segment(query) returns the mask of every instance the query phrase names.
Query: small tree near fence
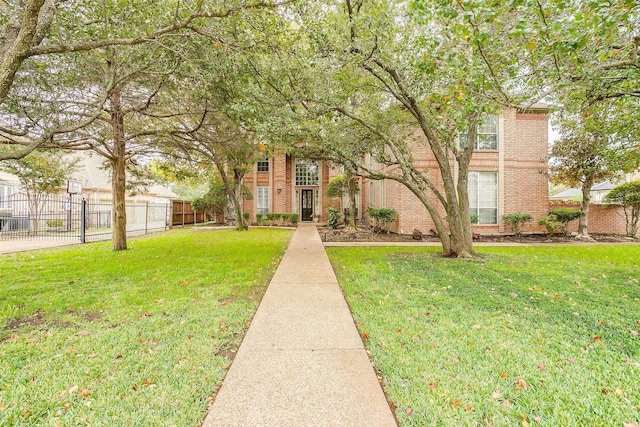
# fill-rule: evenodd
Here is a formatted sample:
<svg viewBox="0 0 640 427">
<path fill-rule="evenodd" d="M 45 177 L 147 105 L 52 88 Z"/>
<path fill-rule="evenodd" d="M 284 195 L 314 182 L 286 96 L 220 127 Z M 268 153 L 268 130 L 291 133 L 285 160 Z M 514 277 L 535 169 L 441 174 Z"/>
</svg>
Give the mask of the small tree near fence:
<svg viewBox="0 0 640 427">
<path fill-rule="evenodd" d="M 532 217 L 530 214 L 515 213 L 503 215 L 503 220 L 505 224 L 509 226 L 511 230 L 517 237 L 521 237 L 523 235 L 522 228 L 524 225 L 532 221 Z"/>
<path fill-rule="evenodd" d="M 638 224 L 640 221 L 640 181 L 633 181 L 622 184 L 614 188 L 605 196 L 604 201 L 609 204 L 619 204 L 623 206 L 626 223 L 626 227 L 627 235 L 634 238 L 638 232 Z"/>
<path fill-rule="evenodd" d="M 375 220 L 374 226 L 376 230 L 381 231 L 385 231 L 389 234 L 389 227 L 391 223 L 397 220 L 397 213 L 395 209 L 391 208 L 383 208 L 377 209 L 369 208 L 368 211 L 369 216 Z"/>
</svg>

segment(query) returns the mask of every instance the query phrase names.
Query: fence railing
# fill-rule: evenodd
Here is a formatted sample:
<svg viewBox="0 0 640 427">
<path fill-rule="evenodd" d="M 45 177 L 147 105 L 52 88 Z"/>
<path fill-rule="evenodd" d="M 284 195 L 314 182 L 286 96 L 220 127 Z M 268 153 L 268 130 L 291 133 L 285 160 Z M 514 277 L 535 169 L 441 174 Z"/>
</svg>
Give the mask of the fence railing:
<svg viewBox="0 0 640 427">
<path fill-rule="evenodd" d="M 28 197 L 21 194 L 15 194 L 9 198 L 0 200 L 0 240 L 72 240 L 82 242 L 108 240 L 112 233 L 112 204 L 108 202 L 98 202 L 85 200 L 81 196 L 73 195 L 66 196 L 54 195 Z M 144 203 L 126 203 L 127 225 L 127 235 L 131 236 L 169 229 L 170 210 L 170 203 Z"/>
</svg>

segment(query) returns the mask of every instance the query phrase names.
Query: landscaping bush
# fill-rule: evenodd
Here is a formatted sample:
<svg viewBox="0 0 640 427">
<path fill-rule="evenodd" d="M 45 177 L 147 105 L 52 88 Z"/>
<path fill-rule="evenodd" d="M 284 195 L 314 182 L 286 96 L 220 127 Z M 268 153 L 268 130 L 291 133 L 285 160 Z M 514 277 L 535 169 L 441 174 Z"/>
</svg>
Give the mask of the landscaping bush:
<svg viewBox="0 0 640 427">
<path fill-rule="evenodd" d="M 0 218 L 10 218 L 12 217 L 12 213 L 7 211 L 0 211 Z"/>
<path fill-rule="evenodd" d="M 299 215 L 296 213 L 292 213 L 291 216 L 290 221 L 291 219 L 291 225 L 297 225 L 299 220 Z"/>
<path fill-rule="evenodd" d="M 578 218 L 580 215 L 580 211 L 575 209 L 567 208 L 551 210 L 548 214 L 555 216 L 556 220 L 562 224 L 561 231 L 563 235 L 568 235 L 568 223 L 573 220 Z"/>
<path fill-rule="evenodd" d="M 523 235 L 522 228 L 524 225 L 533 220 L 532 216 L 530 214 L 515 213 L 503 215 L 503 220 L 505 224 L 509 226 L 511 230 L 517 237 L 521 237 Z"/>
<path fill-rule="evenodd" d="M 369 208 L 368 211 L 369 216 L 375 220 L 375 226 L 377 229 L 386 231 L 388 234 L 390 223 L 397 220 L 397 213 L 395 209 L 391 208 L 383 208 L 377 209 Z"/>
<path fill-rule="evenodd" d="M 558 221 L 556 216 L 551 214 L 543 216 L 538 222 L 538 225 L 545 227 L 547 236 L 551 236 L 558 233 L 562 230 L 563 224 L 559 221 Z"/>
<path fill-rule="evenodd" d="M 340 220 L 342 215 L 340 213 L 337 209 L 329 207 L 330 208 L 327 208 L 328 215 L 329 213 L 328 223 L 327 223 L 330 228 L 335 229 L 339 226 Z"/>
<path fill-rule="evenodd" d="M 479 220 L 479 215 L 477 214 L 471 214 L 470 216 L 470 220 L 472 224 L 478 224 Z"/>
<path fill-rule="evenodd" d="M 62 220 L 53 220 L 49 219 L 51 220 L 46 220 L 47 227 L 50 228 L 59 228 L 63 226 L 64 225 L 64 221 Z"/>
</svg>

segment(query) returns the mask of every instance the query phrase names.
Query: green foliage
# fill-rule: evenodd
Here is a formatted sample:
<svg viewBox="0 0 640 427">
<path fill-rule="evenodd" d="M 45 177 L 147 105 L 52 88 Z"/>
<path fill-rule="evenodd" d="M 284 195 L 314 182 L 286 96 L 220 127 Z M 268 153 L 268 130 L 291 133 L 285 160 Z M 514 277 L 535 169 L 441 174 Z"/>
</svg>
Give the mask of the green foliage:
<svg viewBox="0 0 640 427">
<path fill-rule="evenodd" d="M 479 215 L 474 213 L 475 214 L 471 214 L 470 217 L 471 224 L 478 224 L 479 220 Z"/>
<path fill-rule="evenodd" d="M 640 294 L 637 271 L 640 246 L 549 246 L 545 247 L 478 247 L 484 257 L 470 262 L 439 257 L 434 248 L 328 248 L 327 252 L 366 346 L 384 381 L 385 391 L 401 426 L 464 426 L 483 425 L 506 426 L 622 426 L 627 422 L 638 423 L 638 412 L 623 397 L 633 402 L 640 400 L 638 384 L 638 301 Z"/>
<path fill-rule="evenodd" d="M 619 185 L 614 188 L 605 196 L 604 201 L 607 203 L 613 203 L 622 205 L 624 210 L 626 222 L 627 236 L 635 237 L 638 232 L 638 224 L 640 221 L 640 181 L 633 181 Z"/>
<path fill-rule="evenodd" d="M 248 220 L 250 216 L 250 213 L 248 212 L 243 212 L 243 214 L 242 215 L 244 220 Z"/>
<path fill-rule="evenodd" d="M 395 209 L 391 208 L 378 208 L 380 209 L 369 208 L 368 211 L 369 216 L 375 220 L 375 228 L 384 231 L 389 232 L 389 227 L 392 222 L 396 221 L 397 217 L 397 213 Z"/>
<path fill-rule="evenodd" d="M 337 209 L 330 207 L 327 210 L 327 211 L 329 215 L 328 219 L 328 223 L 327 223 L 330 228 L 335 229 L 339 226 L 342 215 Z"/>
<path fill-rule="evenodd" d="M 47 227 L 52 228 L 59 228 L 63 226 L 64 224 L 64 220 L 57 220 L 48 219 L 46 222 Z"/>
<path fill-rule="evenodd" d="M 519 237 L 523 235 L 522 231 L 522 227 L 533 220 L 532 216 L 529 214 L 515 213 L 503 215 L 503 220 L 505 224 L 509 226 L 511 230 L 515 235 Z"/>
<path fill-rule="evenodd" d="M 214 217 L 218 215 L 224 215 L 228 206 L 228 196 L 223 182 L 219 177 L 215 177 L 209 184 L 209 190 L 201 197 L 196 198 L 193 200 L 191 205 L 193 210 L 199 212 L 204 212 Z"/>
<path fill-rule="evenodd" d="M 349 187 L 346 174 L 339 174 L 329 180 L 325 192 L 327 197 L 334 198 L 342 197 L 348 193 Z M 359 191 L 359 187 L 356 182 L 355 178 L 352 178 L 354 186 L 354 191 Z"/>
<path fill-rule="evenodd" d="M 131 240 L 128 251 L 112 252 L 107 242 L 72 247 L 4 255 L 0 259 L 3 282 L 12 286 L 0 286 L 0 369 L 2 375 L 0 425 L 110 425 L 155 426 L 163 425 L 192 426 L 202 423 L 211 397 L 220 385 L 230 362 L 223 352 L 237 348 L 256 309 L 274 268 L 287 246 L 292 233 L 284 229 L 252 229 L 245 233 L 223 230 L 209 231 L 174 230 L 152 237 Z M 63 410 L 66 403 L 72 404 L 69 411 Z"/>
<path fill-rule="evenodd" d="M 0 218 L 11 218 L 12 216 L 12 212 L 6 211 L 0 211 Z"/>
<path fill-rule="evenodd" d="M 563 223 L 559 221 L 555 215 L 549 214 L 550 215 L 545 215 L 538 221 L 538 225 L 545 227 L 547 236 L 551 236 L 560 232 L 563 230 Z"/>
<path fill-rule="evenodd" d="M 554 217 L 558 221 L 562 224 L 561 230 L 562 234 L 567 235 L 568 233 L 568 223 L 580 217 L 580 210 L 568 208 L 563 208 L 561 209 L 555 209 L 550 211 L 549 215 Z"/>
<path fill-rule="evenodd" d="M 292 226 L 297 225 L 299 219 L 299 215 L 295 213 L 273 212 L 269 212 L 259 217 L 257 213 L 258 225 L 275 226 Z"/>
</svg>

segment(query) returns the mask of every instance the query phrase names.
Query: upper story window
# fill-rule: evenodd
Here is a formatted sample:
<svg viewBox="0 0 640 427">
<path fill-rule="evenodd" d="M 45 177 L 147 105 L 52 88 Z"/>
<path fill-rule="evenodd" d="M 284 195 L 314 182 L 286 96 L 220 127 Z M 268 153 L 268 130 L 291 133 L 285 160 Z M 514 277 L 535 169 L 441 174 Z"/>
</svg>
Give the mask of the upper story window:
<svg viewBox="0 0 640 427">
<path fill-rule="evenodd" d="M 316 161 L 308 161 L 304 160 L 296 159 L 295 168 L 295 185 L 300 186 L 315 186 L 319 185 L 319 181 L 318 164 Z"/>
<path fill-rule="evenodd" d="M 474 146 L 474 150 L 498 150 L 498 118 L 495 116 L 487 116 L 482 122 L 477 125 L 476 138 Z M 460 135 L 460 147 L 463 148 L 467 146 L 467 139 L 466 134 L 462 133 Z"/>
<path fill-rule="evenodd" d="M 265 159 L 257 162 L 257 171 L 260 172 L 268 172 L 269 170 L 269 159 Z"/>
<path fill-rule="evenodd" d="M 11 197 L 13 193 L 13 188 L 12 186 L 0 185 L 0 209 L 9 209 L 12 207 L 11 204 Z"/>
</svg>

